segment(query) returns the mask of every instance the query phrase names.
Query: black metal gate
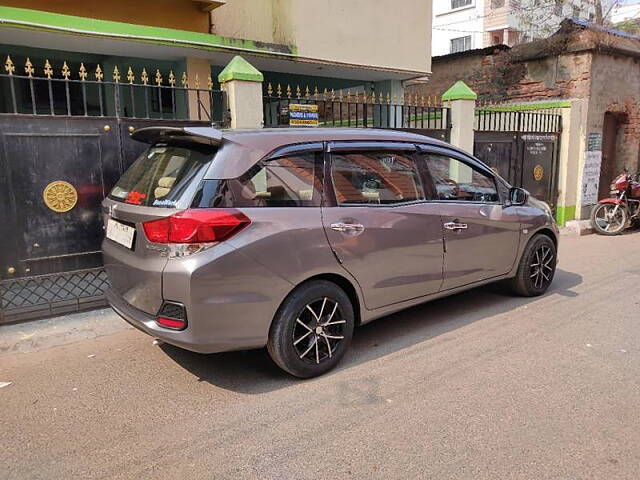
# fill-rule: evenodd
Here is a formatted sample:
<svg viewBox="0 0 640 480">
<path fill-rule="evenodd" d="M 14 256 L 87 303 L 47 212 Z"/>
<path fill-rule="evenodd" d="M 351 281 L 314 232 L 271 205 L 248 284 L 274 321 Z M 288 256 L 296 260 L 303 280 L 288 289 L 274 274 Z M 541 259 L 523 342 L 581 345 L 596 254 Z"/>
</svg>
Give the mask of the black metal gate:
<svg viewBox="0 0 640 480">
<path fill-rule="evenodd" d="M 476 112 L 476 125 L 474 155 L 478 157 L 513 185 L 527 189 L 533 196 L 548 203 L 554 209 L 557 199 L 557 177 L 559 145 L 562 127 L 560 114 L 555 112 L 534 112 L 498 111 L 482 109 Z"/>
<path fill-rule="evenodd" d="M 28 75 L 18 75 L 5 65 L 7 73 L 0 75 L 0 200 L 2 207 L 0 211 L 0 324 L 91 308 L 104 304 L 103 292 L 107 285 L 107 279 L 102 267 L 100 244 L 103 236 L 100 203 L 123 172 L 145 147 L 130 138 L 130 133 L 145 126 L 158 125 L 174 126 L 223 124 L 223 93 L 212 89 L 190 88 L 188 82 L 177 88 L 172 72 L 164 82 L 158 71 L 155 85 L 149 85 L 145 71 L 140 84 L 134 84 L 131 69 L 128 84 L 121 84 L 116 69 L 113 82 L 105 82 L 97 73 L 95 81 L 88 81 L 86 71 L 80 71 L 80 80 L 71 80 L 69 69 L 63 69 L 61 79 L 52 74 L 35 78 L 33 70 L 25 69 Z M 66 195 L 74 198 L 65 207 Z M 212 117 L 216 111 L 221 116 L 215 121 Z"/>
</svg>

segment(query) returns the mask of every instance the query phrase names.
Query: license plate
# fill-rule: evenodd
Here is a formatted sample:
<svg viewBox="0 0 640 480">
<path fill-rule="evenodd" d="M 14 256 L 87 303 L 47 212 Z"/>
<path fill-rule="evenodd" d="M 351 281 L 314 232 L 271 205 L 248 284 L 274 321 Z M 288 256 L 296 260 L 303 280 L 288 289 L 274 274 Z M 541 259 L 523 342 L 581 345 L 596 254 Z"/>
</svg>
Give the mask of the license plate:
<svg viewBox="0 0 640 480">
<path fill-rule="evenodd" d="M 113 241 L 126 247 L 132 250 L 135 232 L 135 228 L 128 226 L 113 219 L 109 218 L 107 224 L 106 237 Z"/>
</svg>

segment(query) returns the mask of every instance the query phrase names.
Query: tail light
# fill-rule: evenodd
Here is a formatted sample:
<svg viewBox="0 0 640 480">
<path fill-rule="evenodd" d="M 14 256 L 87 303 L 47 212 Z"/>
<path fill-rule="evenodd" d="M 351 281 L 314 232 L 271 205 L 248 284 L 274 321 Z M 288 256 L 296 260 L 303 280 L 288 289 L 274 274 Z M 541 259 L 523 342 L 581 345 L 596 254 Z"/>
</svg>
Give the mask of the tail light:
<svg viewBox="0 0 640 480">
<path fill-rule="evenodd" d="M 246 227 L 251 223 L 250 219 L 240 212 L 233 209 L 188 209 L 168 217 L 143 223 L 143 228 L 149 241 L 154 243 L 169 244 L 195 244 L 220 242 L 228 239 Z"/>
</svg>

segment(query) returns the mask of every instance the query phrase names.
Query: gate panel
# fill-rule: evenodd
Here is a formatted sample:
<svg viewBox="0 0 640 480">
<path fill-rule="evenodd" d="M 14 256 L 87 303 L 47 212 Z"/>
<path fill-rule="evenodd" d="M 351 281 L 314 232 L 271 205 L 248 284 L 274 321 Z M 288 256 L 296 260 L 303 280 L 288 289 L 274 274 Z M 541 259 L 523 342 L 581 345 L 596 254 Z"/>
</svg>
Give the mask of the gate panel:
<svg viewBox="0 0 640 480">
<path fill-rule="evenodd" d="M 515 161 L 517 157 L 517 136 L 510 133 L 482 132 L 476 132 L 474 148 L 474 155 L 485 163 L 506 180 L 512 184 L 517 184 L 516 180 L 519 176 L 518 162 Z"/>
<path fill-rule="evenodd" d="M 557 155 L 559 150 L 560 134 L 562 130 L 561 115 L 554 110 L 548 111 L 532 111 L 500 110 L 504 107 L 485 107 L 476 110 L 474 155 L 486 163 L 514 186 L 521 187 L 529 191 L 532 196 L 546 202 L 554 209 L 556 198 Z"/>
<path fill-rule="evenodd" d="M 520 184 L 523 188 L 529 191 L 533 197 L 547 201 L 553 208 L 555 201 L 553 191 L 554 185 L 556 148 L 557 136 L 552 134 L 525 134 L 521 136 L 522 144 L 522 178 Z"/>
<path fill-rule="evenodd" d="M 98 208 L 107 190 L 119 175 L 119 146 L 117 122 L 103 119 L 74 119 L 10 118 L 4 117 L 0 128 L 3 156 L 3 170 L 9 177 L 12 209 L 3 215 L 11 215 L 16 239 L 15 248 L 9 258 L 4 253 L 1 260 L 3 278 L 16 278 L 99 266 L 101 260 L 99 252 L 103 228 Z M 71 186 L 49 193 L 51 207 L 47 206 L 44 197 L 45 188 L 53 182 L 66 182 Z M 74 207 L 62 212 L 73 203 L 74 189 L 77 200 Z"/>
<path fill-rule="evenodd" d="M 108 281 L 101 267 L 100 245 L 103 233 L 99 204 L 120 174 L 120 141 L 117 121 L 113 119 L 48 118 L 0 116 L 0 167 L 4 173 L 3 196 L 7 208 L 0 209 L 0 225 L 4 225 L 0 255 L 0 323 L 93 307 L 104 303 L 102 295 Z M 45 202 L 45 190 L 54 182 L 66 182 L 49 191 Z"/>
</svg>

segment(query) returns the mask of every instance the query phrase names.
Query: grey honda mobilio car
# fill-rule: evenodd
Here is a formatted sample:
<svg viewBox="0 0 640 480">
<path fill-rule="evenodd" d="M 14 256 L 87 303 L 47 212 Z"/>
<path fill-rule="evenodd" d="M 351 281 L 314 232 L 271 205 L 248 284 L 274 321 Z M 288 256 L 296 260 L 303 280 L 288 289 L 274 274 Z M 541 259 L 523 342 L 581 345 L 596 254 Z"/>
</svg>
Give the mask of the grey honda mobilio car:
<svg viewBox="0 0 640 480">
<path fill-rule="evenodd" d="M 114 310 L 135 327 L 156 338 L 191 351 L 206 353 L 266 347 L 275 364 L 296 377 L 313 377 L 334 368 L 346 352 L 356 326 L 423 302 L 499 280 L 506 280 L 519 295 L 536 296 L 545 293 L 554 278 L 557 259 L 558 230 L 548 206 L 518 188 L 513 188 L 479 160 L 445 143 L 412 133 L 367 129 L 290 129 L 223 131 L 210 128 L 147 128 L 136 131 L 133 137 L 151 146 L 132 164 L 103 203 L 106 236 L 102 249 L 111 287 L 106 296 Z"/>
</svg>

